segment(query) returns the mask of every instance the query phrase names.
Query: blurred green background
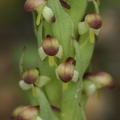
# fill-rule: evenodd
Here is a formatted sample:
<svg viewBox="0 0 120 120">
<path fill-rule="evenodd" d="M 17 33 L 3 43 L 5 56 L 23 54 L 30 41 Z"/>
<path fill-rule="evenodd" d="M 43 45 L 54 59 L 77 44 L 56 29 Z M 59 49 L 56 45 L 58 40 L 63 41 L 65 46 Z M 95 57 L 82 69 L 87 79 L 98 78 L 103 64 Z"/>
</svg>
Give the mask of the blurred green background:
<svg viewBox="0 0 120 120">
<path fill-rule="evenodd" d="M 34 34 L 32 20 L 32 14 L 24 12 L 23 7 L 25 0 L 0 0 L 0 120 L 10 120 L 11 113 L 14 108 L 20 105 L 26 105 L 30 103 L 24 91 L 19 88 L 18 83 L 20 79 L 19 68 L 19 61 L 22 51 L 23 47 L 25 46 L 27 47 L 25 60 L 24 63 L 26 68 L 37 67 L 37 43 Z M 103 19 L 103 25 L 101 33 L 96 45 L 92 62 L 92 67 L 94 72 L 100 71 L 104 71 L 109 73 L 113 76 L 116 86 L 113 90 L 105 89 L 100 90 L 100 98 L 96 98 L 96 95 L 91 96 L 87 104 L 86 111 L 87 116 L 89 120 L 120 120 L 120 112 L 119 114 L 120 106 L 120 93 L 119 95 L 120 89 L 120 53 L 119 55 L 120 49 L 120 0 L 101 0 L 101 4 L 100 9 Z"/>
</svg>

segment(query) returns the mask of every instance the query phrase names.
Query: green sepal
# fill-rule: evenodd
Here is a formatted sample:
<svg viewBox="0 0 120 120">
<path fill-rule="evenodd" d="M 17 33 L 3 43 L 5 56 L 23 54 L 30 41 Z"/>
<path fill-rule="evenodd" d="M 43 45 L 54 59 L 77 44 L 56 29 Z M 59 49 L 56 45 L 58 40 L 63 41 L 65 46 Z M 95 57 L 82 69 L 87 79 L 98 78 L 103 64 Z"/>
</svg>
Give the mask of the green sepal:
<svg viewBox="0 0 120 120">
<path fill-rule="evenodd" d="M 76 40 L 73 40 L 73 42 L 75 49 L 75 54 L 76 52 L 75 56 L 76 60 L 76 65 L 75 69 L 80 73 L 80 76 L 82 76 L 82 57 L 79 44 L 78 43 Z"/>
<path fill-rule="evenodd" d="M 82 54 L 82 62 L 83 60 L 82 67 L 82 73 L 84 74 L 88 67 L 90 63 L 92 57 L 95 44 L 95 42 L 93 43 L 90 42 L 89 33 L 87 32 L 86 34 L 82 35 L 81 36 L 79 41 L 81 54 Z"/>
<path fill-rule="evenodd" d="M 26 48 L 25 45 L 22 51 L 22 54 L 20 60 L 19 66 L 20 72 L 21 77 L 24 71 L 23 61 Z"/>
<path fill-rule="evenodd" d="M 43 37 L 42 32 L 43 34 L 43 21 L 41 21 L 40 25 L 38 27 L 37 35 L 38 47 L 41 47 L 43 38 L 41 37 Z"/>
<path fill-rule="evenodd" d="M 77 30 L 78 24 L 82 19 L 84 15 L 88 2 L 88 0 L 66 0 L 66 2 L 72 7 L 69 9 L 65 9 L 71 18 L 74 24 L 74 32 L 75 38 L 78 34 Z"/>
</svg>

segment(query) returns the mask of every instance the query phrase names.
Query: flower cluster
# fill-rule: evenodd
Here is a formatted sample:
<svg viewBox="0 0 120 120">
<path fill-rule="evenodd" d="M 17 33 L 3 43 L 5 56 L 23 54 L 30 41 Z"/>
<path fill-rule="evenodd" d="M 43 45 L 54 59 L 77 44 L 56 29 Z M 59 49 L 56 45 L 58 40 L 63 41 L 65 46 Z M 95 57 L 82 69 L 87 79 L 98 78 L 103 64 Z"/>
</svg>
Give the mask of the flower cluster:
<svg viewBox="0 0 120 120">
<path fill-rule="evenodd" d="M 23 78 L 21 79 L 24 79 L 19 82 L 19 86 L 24 90 L 25 90 L 33 89 L 34 92 L 34 86 L 37 86 L 41 88 L 42 87 L 50 82 L 51 80 L 49 77 L 45 76 L 39 75 L 39 71 L 36 69 L 30 69 L 26 70 L 23 74 Z"/>
<path fill-rule="evenodd" d="M 87 95 L 90 95 L 97 91 L 97 89 L 103 88 L 104 87 L 113 88 L 114 87 L 114 83 L 112 77 L 112 76 L 107 73 L 103 72 L 100 72 L 96 73 L 87 73 L 84 75 L 84 79 L 85 79 L 83 83 L 83 87 L 84 85 L 83 90 Z"/>
<path fill-rule="evenodd" d="M 24 90 L 29 91 L 28 93 L 31 99 L 31 103 L 37 106 L 27 106 L 18 108 L 14 113 L 14 117 L 18 120 L 82 120 L 85 118 L 83 112 L 85 100 L 87 102 L 87 98 L 98 90 L 104 87 L 113 87 L 113 82 L 112 77 L 108 73 L 102 72 L 96 73 L 92 73 L 88 70 L 90 62 L 94 49 L 96 36 L 98 36 L 100 32 L 102 25 L 102 18 L 99 12 L 99 0 L 79 0 L 75 1 L 71 0 L 67 0 L 67 2 L 64 0 L 26 0 L 25 5 L 24 3 L 24 8 L 26 12 L 32 12 L 34 17 L 34 26 L 37 40 L 38 44 L 38 68 L 34 67 L 30 69 L 24 67 L 24 70 L 22 70 L 22 80 L 19 81 L 19 86 Z M 90 13 L 87 10 L 85 14 L 85 12 L 88 2 L 92 2 L 94 7 L 94 12 Z M 88 97 L 83 98 L 85 94 Z M 57 111 L 59 113 L 53 113 Z M 86 14 L 86 16 L 83 15 Z"/>
<path fill-rule="evenodd" d="M 51 9 L 45 5 L 48 3 L 48 0 L 26 0 L 24 7 L 25 11 L 28 12 L 32 12 L 33 10 L 37 11 L 38 16 L 37 14 L 36 24 L 39 25 L 40 24 L 41 14 L 42 14 L 46 21 L 52 23 L 54 23 L 56 19 L 55 20 L 55 16 L 52 10 L 53 9 Z"/>
</svg>

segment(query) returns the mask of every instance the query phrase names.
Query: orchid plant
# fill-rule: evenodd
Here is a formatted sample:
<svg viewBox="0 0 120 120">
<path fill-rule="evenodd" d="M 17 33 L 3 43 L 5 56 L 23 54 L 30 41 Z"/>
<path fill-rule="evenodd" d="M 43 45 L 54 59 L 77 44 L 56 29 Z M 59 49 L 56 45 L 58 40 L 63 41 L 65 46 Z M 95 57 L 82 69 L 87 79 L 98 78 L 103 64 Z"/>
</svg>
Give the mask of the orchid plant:
<svg viewBox="0 0 120 120">
<path fill-rule="evenodd" d="M 22 106 L 15 109 L 13 113 L 13 118 L 16 120 L 86 120 L 85 110 L 85 106 L 88 99 L 90 95 L 91 95 L 100 89 L 104 87 L 111 87 L 113 84 L 112 78 L 109 74 L 104 72 L 94 73 L 90 72 L 90 63 L 96 41 L 96 39 L 99 35 L 102 24 L 102 18 L 100 15 L 99 10 L 100 0 L 26 0 L 24 6 L 25 12 L 32 12 L 33 16 L 34 26 L 35 35 L 37 40 L 38 46 L 38 51 L 39 59 L 38 68 L 33 68 L 29 69 L 25 68 L 23 70 L 23 64 L 24 50 L 20 61 L 20 65 L 21 79 L 19 85 L 30 97 L 31 105 L 27 106 Z M 92 12 L 86 11 L 89 6 L 89 2 L 93 4 L 94 8 Z"/>
</svg>

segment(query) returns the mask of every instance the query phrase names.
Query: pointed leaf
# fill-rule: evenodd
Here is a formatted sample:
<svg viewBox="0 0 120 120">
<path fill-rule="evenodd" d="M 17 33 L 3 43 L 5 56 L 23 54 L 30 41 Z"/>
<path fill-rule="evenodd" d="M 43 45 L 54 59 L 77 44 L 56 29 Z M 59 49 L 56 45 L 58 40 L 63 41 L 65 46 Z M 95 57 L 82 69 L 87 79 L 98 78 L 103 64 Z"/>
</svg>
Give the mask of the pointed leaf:
<svg viewBox="0 0 120 120">
<path fill-rule="evenodd" d="M 76 38 L 76 36 L 78 23 L 82 20 L 83 17 L 87 6 L 88 0 L 67 0 L 67 3 L 72 7 L 70 9 L 66 9 L 67 12 L 70 16 L 74 24 L 74 34 Z"/>
<path fill-rule="evenodd" d="M 36 88 L 37 95 L 40 107 L 40 115 L 43 120 L 58 120 L 58 118 L 57 118 L 52 110 L 50 105 L 48 101 L 47 100 L 46 96 L 44 94 L 40 89 Z"/>
<path fill-rule="evenodd" d="M 85 33 L 87 34 L 82 35 L 80 39 L 80 44 L 79 42 L 80 46 L 80 50 L 82 55 L 82 62 L 83 60 L 82 67 L 82 71 L 83 75 L 84 73 L 88 67 L 90 63 L 93 53 L 95 43 L 92 43 L 90 42 L 89 33 Z"/>
<path fill-rule="evenodd" d="M 23 61 L 25 52 L 26 47 L 24 46 L 20 60 L 19 66 L 21 77 L 24 71 Z"/>
</svg>

